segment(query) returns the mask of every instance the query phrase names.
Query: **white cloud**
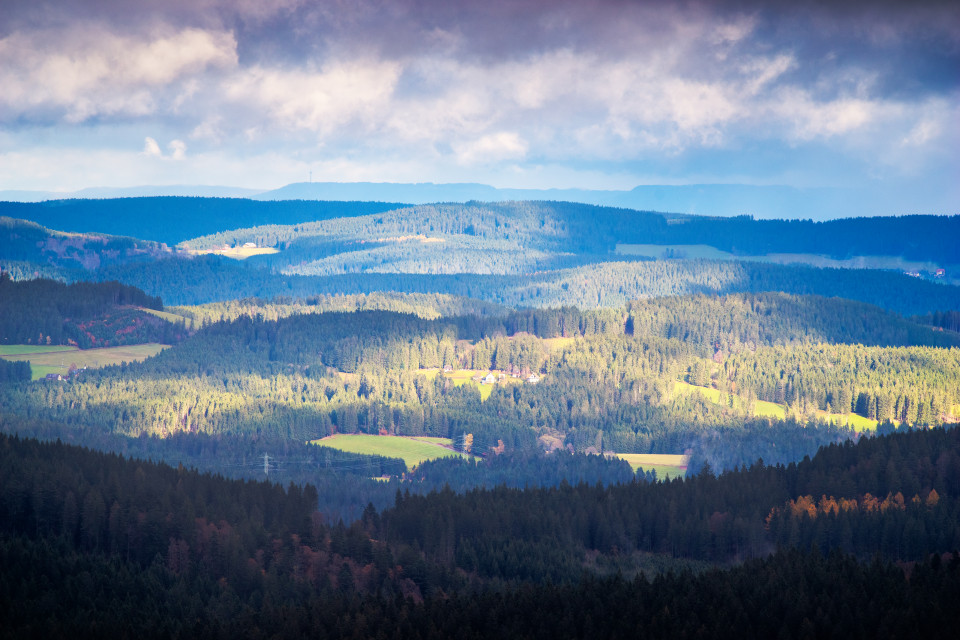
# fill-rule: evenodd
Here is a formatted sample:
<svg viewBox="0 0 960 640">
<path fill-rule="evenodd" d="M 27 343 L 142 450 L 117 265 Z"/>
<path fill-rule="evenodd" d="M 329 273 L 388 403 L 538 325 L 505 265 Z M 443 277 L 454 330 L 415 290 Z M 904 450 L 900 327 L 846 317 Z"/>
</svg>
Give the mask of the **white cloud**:
<svg viewBox="0 0 960 640">
<path fill-rule="evenodd" d="M 855 132 L 874 122 L 883 106 L 873 101 L 856 98 L 845 97 L 824 101 L 816 101 L 806 91 L 791 87 L 780 91 L 765 105 L 774 117 L 787 123 L 796 139 L 805 141 L 819 138 L 824 139 Z"/>
<path fill-rule="evenodd" d="M 215 68 L 228 68 L 237 64 L 236 41 L 231 33 L 188 28 L 168 34 L 151 34 L 145 37 L 121 36 L 95 24 L 83 24 L 64 30 L 48 30 L 26 33 L 16 32 L 0 40 L 0 119 L 35 118 L 39 116 L 81 123 L 95 116 L 143 116 L 157 112 L 159 101 L 171 84 Z"/>
<path fill-rule="evenodd" d="M 460 164 L 469 165 L 480 163 L 500 162 L 506 160 L 514 160 L 522 158 L 527 153 L 528 145 L 516 132 L 500 132 L 483 136 L 478 139 L 454 144 L 453 148 Z"/>
<path fill-rule="evenodd" d="M 171 153 L 165 157 L 156 139 L 149 136 L 145 138 L 144 147 L 141 155 L 154 158 L 169 159 L 177 161 L 185 160 L 186 154 L 187 146 L 182 140 L 174 139 L 167 144 L 167 148 Z"/>
<path fill-rule="evenodd" d="M 156 157 L 162 157 L 162 152 L 157 142 L 154 138 L 150 137 L 146 137 L 143 152 L 144 155 Z"/>
<path fill-rule="evenodd" d="M 390 108 L 390 98 L 400 72 L 400 65 L 387 61 L 350 61 L 341 63 L 333 62 L 316 71 L 255 67 L 239 72 L 225 81 L 224 91 L 233 108 L 253 111 L 258 114 L 263 125 L 294 131 L 313 131 L 325 136 L 340 131 L 346 124 L 351 123 L 368 132 L 376 130 L 379 119 Z"/>
<path fill-rule="evenodd" d="M 932 120 L 923 120 L 915 125 L 901 141 L 901 145 L 911 147 L 922 146 L 930 141 L 940 134 L 942 130 L 940 123 Z"/>
<path fill-rule="evenodd" d="M 217 114 L 204 120 L 199 124 L 190 132 L 189 137 L 192 139 L 207 140 L 218 143 L 224 138 L 225 134 L 223 128 L 223 118 Z"/>
<path fill-rule="evenodd" d="M 182 140 L 174 139 L 168 145 L 168 149 L 170 149 L 171 153 L 170 157 L 174 160 L 181 160 L 185 159 L 187 146 Z"/>
<path fill-rule="evenodd" d="M 817 148 L 874 165 L 921 167 L 957 137 L 957 108 L 931 105 L 918 98 L 890 98 L 881 93 L 886 75 L 842 64 L 843 49 L 833 61 L 811 56 L 801 36 L 793 49 L 771 39 L 762 15 L 723 15 L 697 2 L 682 9 L 611 5 L 554 7 L 551 11 L 520 11 L 530 23 L 530 42 L 507 42 L 495 33 L 475 33 L 446 16 L 429 21 L 407 6 L 389 7 L 385 18 L 378 2 L 331 4 L 318 8 L 303 0 L 198 0 L 197 14 L 188 0 L 168 0 L 177 8 L 164 18 L 164 4 L 156 0 L 156 11 L 134 27 L 88 22 L 34 31 L 15 31 L 0 39 L 0 128 L 35 133 L 45 126 L 59 135 L 97 129 L 106 138 L 118 123 L 129 127 L 120 146 L 130 151 L 150 131 L 135 165 L 172 178 L 184 169 L 220 175 L 230 152 L 242 158 L 290 156 L 278 165 L 296 171 L 322 160 L 332 179 L 388 179 L 375 172 L 421 180 L 477 175 L 522 175 L 531 161 L 559 173 L 561 165 L 622 167 L 656 158 L 680 165 L 682 158 L 765 145 Z M 90 134 L 87 145 L 108 145 Z M 137 182 L 156 182 L 153 172 Z"/>
</svg>

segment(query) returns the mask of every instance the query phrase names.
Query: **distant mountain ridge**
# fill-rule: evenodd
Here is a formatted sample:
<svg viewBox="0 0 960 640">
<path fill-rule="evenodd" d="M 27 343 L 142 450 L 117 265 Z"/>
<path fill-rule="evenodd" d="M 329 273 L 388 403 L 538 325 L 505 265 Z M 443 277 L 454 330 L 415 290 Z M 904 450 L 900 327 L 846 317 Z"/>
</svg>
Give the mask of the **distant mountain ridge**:
<svg viewBox="0 0 960 640">
<path fill-rule="evenodd" d="M 242 228 L 271 223 L 288 225 L 311 221 L 367 215 L 405 206 L 397 203 L 300 201 L 292 202 L 263 202 L 242 198 L 165 197 L 153 197 L 61 200 L 41 202 L 0 202 L 0 216 L 31 221 L 50 229 L 67 232 L 104 234 L 150 240 L 171 245 L 199 236 L 236 228 Z"/>
<path fill-rule="evenodd" d="M 448 184 L 418 183 L 414 184 L 361 182 L 353 183 L 296 183 L 250 197 L 259 200 L 360 200 L 406 202 L 413 204 L 425 204 L 442 202 L 558 201 L 699 215 L 718 216 L 754 215 L 759 218 L 811 218 L 844 217 L 848 215 L 850 201 L 855 199 L 854 191 L 850 189 L 823 188 L 801 189 L 785 186 L 763 186 L 732 184 L 644 185 L 628 190 L 551 189 L 527 189 L 499 188 L 477 183 L 454 183 Z"/>
<path fill-rule="evenodd" d="M 69 192 L 62 192 L 38 190 L 0 190 L 0 201 L 29 203 L 75 199 L 94 199 L 173 196 L 190 197 L 233 198 L 245 198 L 255 196 L 263 190 L 237 187 L 196 185 L 169 185 L 153 186 L 149 185 L 123 188 L 95 187 Z"/>
<path fill-rule="evenodd" d="M 780 185 L 716 184 L 641 185 L 629 190 L 499 188 L 479 183 L 308 182 L 300 182 L 269 190 L 264 190 L 224 186 L 198 186 L 180 185 L 119 188 L 91 188 L 69 193 L 16 190 L 0 191 L 0 201 L 37 202 L 52 200 L 170 196 L 244 198 L 269 201 L 284 200 L 385 202 L 401 202 L 410 204 L 518 201 L 561 201 L 636 209 L 722 217 L 749 215 L 762 219 L 804 219 L 823 220 L 847 217 L 928 214 L 950 215 L 960 213 L 957 209 L 932 210 L 914 205 L 902 206 L 897 198 L 881 189 L 826 187 L 802 188 Z M 948 202 L 950 195 L 945 193 L 943 201 Z"/>
</svg>

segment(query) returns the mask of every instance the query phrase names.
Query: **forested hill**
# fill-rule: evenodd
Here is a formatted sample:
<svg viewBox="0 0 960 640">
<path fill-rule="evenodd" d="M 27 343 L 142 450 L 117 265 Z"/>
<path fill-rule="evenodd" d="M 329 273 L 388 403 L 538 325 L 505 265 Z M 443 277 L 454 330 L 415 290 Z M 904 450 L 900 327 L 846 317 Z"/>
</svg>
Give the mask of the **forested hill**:
<svg viewBox="0 0 960 640">
<path fill-rule="evenodd" d="M 106 233 L 174 244 L 188 239 L 215 235 L 200 244 L 250 239 L 269 246 L 312 235 L 355 235 L 356 227 L 374 228 L 378 234 L 453 234 L 521 242 L 526 248 L 581 253 L 607 253 L 618 244 L 705 244 L 738 255 L 753 256 L 774 253 L 806 253 L 842 258 L 853 256 L 894 256 L 946 265 L 960 264 L 960 252 L 954 239 L 960 236 L 960 216 L 921 216 L 854 218 L 817 222 L 806 220 L 755 220 L 751 217 L 721 218 L 664 214 L 565 202 L 516 202 L 427 205 L 406 208 L 398 203 L 361 202 L 259 201 L 235 198 L 152 197 L 93 200 L 70 200 L 29 203 L 0 202 L 0 215 L 29 220 L 50 228 L 66 231 Z M 224 236 L 215 234 L 265 225 L 270 226 Z M 286 225 L 300 225 L 295 229 L 281 229 Z M 326 220 L 322 225 L 304 224 Z"/>
<path fill-rule="evenodd" d="M 242 637 L 417 638 L 484 637 L 538 638 L 699 637 L 705 628 L 718 630 L 710 637 L 955 637 L 960 593 L 958 431 L 937 429 L 826 447 L 813 459 L 785 467 L 757 464 L 746 470 L 663 483 L 635 482 L 608 487 L 587 484 L 521 491 L 500 488 L 457 495 L 449 490 L 420 497 L 397 493 L 395 506 L 380 513 L 371 507 L 350 527 L 326 524 L 315 511 L 317 489 L 238 481 L 64 445 L 0 436 L 0 594 L 0 626 L 9 637 Z"/>
<path fill-rule="evenodd" d="M 169 256 L 171 251 L 159 243 L 147 240 L 93 233 L 70 233 L 48 229 L 30 221 L 0 216 L 0 260 L 4 265 L 19 264 L 22 271 L 53 269 L 60 273 L 93 271 L 103 266 L 121 264 L 134 261 L 143 261 Z M 0 270 L 15 270 L 8 266 L 2 266 Z"/>
<path fill-rule="evenodd" d="M 276 246 L 307 237 L 364 238 L 418 234 L 443 237 L 452 235 L 501 240 L 530 249 L 584 253 L 605 253 L 613 251 L 617 244 L 706 245 L 744 257 L 780 253 L 816 254 L 840 259 L 855 256 L 893 256 L 947 265 L 960 264 L 960 249 L 952 239 L 960 237 L 960 216 L 920 216 L 855 218 L 818 222 L 806 220 L 756 220 L 747 216 L 723 218 L 669 214 L 562 202 L 524 202 L 513 202 L 422 205 L 353 219 L 332 219 L 285 228 L 279 219 L 255 229 L 222 228 L 219 234 L 191 241 L 189 247 L 253 241 L 263 246 Z"/>
<path fill-rule="evenodd" d="M 0 344 L 59 345 L 73 343 L 83 348 L 121 345 L 155 341 L 169 343 L 183 333 L 166 321 L 135 308 L 140 307 L 162 311 L 163 305 L 159 298 L 149 296 L 137 288 L 115 282 L 90 283 L 84 282 L 69 284 L 42 279 L 15 282 L 6 274 L 0 275 Z"/>
<path fill-rule="evenodd" d="M 268 224 L 291 224 L 335 218 L 346 218 L 385 211 L 405 206 L 397 203 L 292 201 L 262 202 L 236 198 L 170 197 L 59 200 L 36 203 L 0 202 L 0 216 L 29 220 L 51 229 L 83 233 L 98 233 L 144 239 L 174 245 L 184 240 L 225 230 Z"/>
<path fill-rule="evenodd" d="M 379 291 L 432 294 L 439 293 L 473 298 L 511 307 L 549 307 L 572 306 L 587 308 L 620 306 L 631 300 L 677 295 L 775 291 L 859 300 L 906 315 L 921 314 L 960 308 L 960 287 L 938 284 L 900 274 L 869 270 L 821 269 L 770 264 L 715 261 L 679 261 L 669 260 L 601 263 L 526 275 L 387 273 L 354 273 L 325 276 L 284 275 L 216 256 L 203 256 L 190 260 L 172 258 L 153 262 L 104 267 L 95 276 L 103 280 L 123 280 L 173 305 L 196 304 L 252 297 L 271 299 L 276 296 L 308 297 L 314 295 L 358 294 Z"/>
</svg>

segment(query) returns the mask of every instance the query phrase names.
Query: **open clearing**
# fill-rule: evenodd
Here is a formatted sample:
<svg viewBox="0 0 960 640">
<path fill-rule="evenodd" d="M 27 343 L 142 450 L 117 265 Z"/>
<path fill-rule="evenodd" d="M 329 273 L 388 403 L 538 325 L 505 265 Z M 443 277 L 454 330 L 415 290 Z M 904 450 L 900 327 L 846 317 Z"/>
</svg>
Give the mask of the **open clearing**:
<svg viewBox="0 0 960 640">
<path fill-rule="evenodd" d="M 641 468 L 645 471 L 655 470 L 659 479 L 681 477 L 685 475 L 689 461 L 689 456 L 680 454 L 623 454 L 615 454 L 617 458 L 627 461 L 635 472 Z"/>
<path fill-rule="evenodd" d="M 479 390 L 482 402 L 488 399 L 497 385 L 518 384 L 522 384 L 525 382 L 520 378 L 513 378 L 508 375 L 502 380 L 494 384 L 487 384 L 474 382 L 472 378 L 477 375 L 485 376 L 489 373 L 493 373 L 495 377 L 502 372 L 494 370 L 481 370 L 463 369 L 441 374 L 456 386 L 467 384 L 477 387 Z"/>
<path fill-rule="evenodd" d="M 0 345 L 0 357 L 16 355 L 29 355 L 47 353 L 52 353 L 66 351 L 75 351 L 76 347 L 65 345 Z M 17 358 L 21 360 L 26 358 Z"/>
<path fill-rule="evenodd" d="M 733 408 L 745 412 L 749 410 L 752 415 L 760 417 L 767 417 L 782 419 L 786 418 L 786 409 L 781 405 L 767 401 L 755 400 L 751 411 L 746 400 L 738 396 L 725 393 L 713 388 L 700 387 L 681 381 L 677 381 L 674 390 L 678 394 L 699 393 L 712 403 Z"/>
<path fill-rule="evenodd" d="M 694 393 L 699 393 L 711 402 L 745 412 L 749 409 L 747 401 L 739 396 L 728 394 L 712 388 L 700 387 L 678 380 L 675 385 L 675 392 L 679 394 Z M 856 431 L 875 431 L 878 424 L 877 420 L 864 417 L 854 413 L 839 414 L 822 411 L 816 411 L 815 415 L 818 419 L 840 425 L 845 425 L 849 428 Z M 787 415 L 787 408 L 782 405 L 766 401 L 755 400 L 751 414 L 758 417 L 768 417 L 778 419 L 785 419 Z"/>
<path fill-rule="evenodd" d="M 705 244 L 689 245 L 666 245 L 644 244 L 616 244 L 615 253 L 621 255 L 642 256 L 657 259 L 667 258 L 680 259 L 696 259 L 729 260 L 744 259 L 727 252 Z"/>
<path fill-rule="evenodd" d="M 551 353 L 555 353 L 564 349 L 570 346 L 575 342 L 576 338 L 572 337 L 556 337 L 554 338 L 546 338 L 542 340 L 547 346 Z"/>
<path fill-rule="evenodd" d="M 841 414 L 829 413 L 822 411 L 817 411 L 817 417 L 838 425 L 845 425 L 856 431 L 875 431 L 878 425 L 878 420 L 867 418 L 854 413 Z"/>
<path fill-rule="evenodd" d="M 244 260 L 250 257 L 260 255 L 266 255 L 279 253 L 278 249 L 270 247 L 230 247 L 232 248 L 208 249 L 192 249 L 187 251 L 192 255 L 198 255 L 213 254 L 239 260 Z"/>
<path fill-rule="evenodd" d="M 798 264 L 822 268 L 863 269 L 873 269 L 903 271 L 921 271 L 932 272 L 942 266 L 933 262 L 908 260 L 898 256 L 854 256 L 842 259 L 832 258 L 828 256 L 806 253 L 777 253 L 761 255 L 738 255 L 704 244 L 687 245 L 622 244 L 617 244 L 614 252 L 620 255 L 642 256 L 657 259 L 690 259 L 733 260 L 792 265 Z"/>
<path fill-rule="evenodd" d="M 45 377 L 48 373 L 67 373 L 69 366 L 96 368 L 128 362 L 142 361 L 170 346 L 154 343 L 82 350 L 70 346 L 48 347 L 36 347 L 29 345 L 6 345 L 0 355 L 5 360 L 30 361 L 33 380 Z M 35 351 L 41 348 L 45 351 Z"/>
<path fill-rule="evenodd" d="M 177 324 L 183 322 L 190 328 L 193 329 L 193 322 L 191 318 L 166 311 L 160 311 L 152 309 L 140 307 L 137 307 L 139 310 L 165 320 L 169 322 Z"/>
<path fill-rule="evenodd" d="M 397 436 L 385 436 L 365 434 L 336 434 L 327 438 L 311 441 L 311 443 L 336 449 L 346 452 L 403 459 L 408 469 L 412 469 L 424 461 L 454 456 L 469 457 L 441 445 L 450 445 L 451 441 L 444 438 L 413 438 Z"/>
</svg>

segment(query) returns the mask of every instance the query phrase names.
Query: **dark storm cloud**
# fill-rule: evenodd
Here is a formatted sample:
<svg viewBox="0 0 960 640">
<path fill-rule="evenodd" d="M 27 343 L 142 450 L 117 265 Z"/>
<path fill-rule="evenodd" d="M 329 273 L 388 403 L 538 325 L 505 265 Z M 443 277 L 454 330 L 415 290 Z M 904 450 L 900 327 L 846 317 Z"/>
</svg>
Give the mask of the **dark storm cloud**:
<svg viewBox="0 0 960 640">
<path fill-rule="evenodd" d="M 65 23 L 79 19 L 99 20 L 126 26 L 163 19 L 175 26 L 218 27 L 241 27 L 253 36 L 273 38 L 273 30 L 295 40 L 334 33 L 341 38 L 395 53 L 421 51 L 432 46 L 429 34 L 436 31 L 457 32 L 466 38 L 468 53 L 485 56 L 509 55 L 554 46 L 608 47 L 613 49 L 632 46 L 631 34 L 650 37 L 674 18 L 708 15 L 723 18 L 734 15 L 758 16 L 770 40 L 797 45 L 810 39 L 884 45 L 911 43 L 921 48 L 952 49 L 955 54 L 960 33 L 960 7 L 952 0 L 907 3 L 898 1 L 818 2 L 814 1 L 772 2 L 761 0 L 713 2 L 642 2 L 618 0 L 557 0 L 540 2 L 525 0 L 323 0 L 137 0 L 5 0 L 1 28 L 6 31 L 16 28 Z"/>
<path fill-rule="evenodd" d="M 820 157 L 856 161 L 864 174 L 882 175 L 890 166 L 914 173 L 944 160 L 957 139 L 960 51 L 960 2 L 762 2 L 758 1 L 688 2 L 447 0 L 0 0 L 0 132 L 31 138 L 31 127 L 142 127 L 152 158 L 175 159 L 164 144 L 173 144 L 181 161 L 202 150 L 279 152 L 361 166 L 384 160 L 447 167 L 559 165 L 649 166 L 669 155 L 679 167 L 693 154 L 770 147 L 796 154 L 802 146 L 814 167 Z M 171 131 L 162 145 L 153 127 Z"/>
<path fill-rule="evenodd" d="M 78 20 L 100 22 L 128 30 L 189 27 L 230 30 L 236 36 L 241 64 L 268 63 L 295 64 L 332 55 L 376 55 L 393 59 L 436 54 L 488 64 L 561 48 L 613 58 L 637 51 L 654 51 L 684 37 L 687 26 L 703 22 L 745 20 L 752 25 L 751 34 L 730 46 L 736 53 L 758 55 L 777 50 L 788 51 L 800 62 L 782 79 L 813 85 L 822 74 L 835 75 L 850 68 L 850 82 L 869 80 L 879 93 L 900 95 L 953 90 L 960 82 L 960 3 L 948 0 L 910 3 L 886 1 L 830 2 L 825 1 L 767 2 L 756 0 L 669 3 L 614 0 L 560 0 L 536 2 L 513 0 L 338 0 L 317 2 L 305 0 L 69 0 L 6 0 L 0 34 L 20 29 L 65 27 Z M 714 62 L 704 57 L 690 59 L 690 72 L 721 73 Z"/>
</svg>

